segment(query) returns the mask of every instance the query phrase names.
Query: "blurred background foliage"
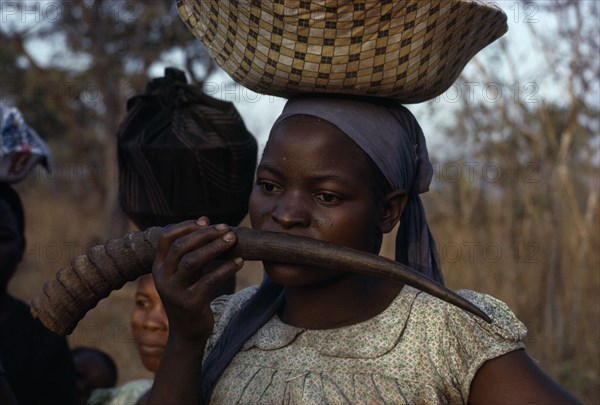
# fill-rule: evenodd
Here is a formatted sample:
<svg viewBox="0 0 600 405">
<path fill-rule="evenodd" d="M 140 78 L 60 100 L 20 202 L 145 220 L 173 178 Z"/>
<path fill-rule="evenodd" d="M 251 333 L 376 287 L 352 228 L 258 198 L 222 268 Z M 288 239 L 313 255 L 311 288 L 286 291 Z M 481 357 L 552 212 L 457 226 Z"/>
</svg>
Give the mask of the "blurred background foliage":
<svg viewBox="0 0 600 405">
<path fill-rule="evenodd" d="M 529 327 L 528 350 L 544 369 L 586 403 L 600 403 L 600 212 L 598 196 L 600 190 L 599 31 L 598 3 L 594 1 L 510 2 L 507 13 L 512 20 L 545 15 L 552 23 L 533 19 L 519 35 L 527 36 L 538 56 L 525 62 L 512 44 L 524 38 L 505 37 L 493 45 L 493 52 L 481 52 L 458 81 L 486 91 L 487 97 L 456 97 L 450 105 L 432 99 L 416 116 L 421 120 L 436 120 L 440 147 L 430 149 L 436 167 L 431 192 L 423 196 L 443 262 L 447 284 L 452 288 L 467 288 L 489 293 L 505 301 Z M 88 246 L 134 229 L 118 207 L 115 132 L 125 113 L 125 100 L 143 90 L 155 67 L 169 64 L 185 71 L 189 79 L 200 85 L 219 71 L 202 46 L 183 25 L 171 0 L 154 0 L 146 2 L 80 0 L 65 2 L 9 2 L 3 2 L 0 36 L 0 100 L 21 110 L 28 123 L 49 143 L 54 155 L 54 171 L 49 174 L 37 169 L 17 187 L 26 205 L 28 249 L 22 266 L 9 289 L 26 301 L 39 293 L 43 282 Z M 139 363 L 130 336 L 128 318 L 133 301 L 133 286 L 129 285 L 107 298 L 84 319 L 69 339 L 72 345 L 85 344 L 100 347 L 114 356 L 121 370 L 120 382 L 148 376 Z M 239 289 L 260 280 L 260 265 L 251 262 L 239 275 Z M 560 90 L 554 97 L 543 97 L 538 92 L 541 81 Z M 392 237 L 386 239 L 383 254 L 391 255 Z"/>
</svg>

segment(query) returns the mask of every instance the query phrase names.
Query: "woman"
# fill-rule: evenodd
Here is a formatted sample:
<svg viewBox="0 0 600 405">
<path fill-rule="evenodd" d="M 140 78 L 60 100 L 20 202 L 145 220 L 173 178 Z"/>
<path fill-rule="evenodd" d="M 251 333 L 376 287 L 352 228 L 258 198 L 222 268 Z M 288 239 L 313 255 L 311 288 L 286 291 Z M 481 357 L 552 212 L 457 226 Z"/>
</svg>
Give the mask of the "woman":
<svg viewBox="0 0 600 405">
<path fill-rule="evenodd" d="M 169 322 L 151 275 L 139 277 L 137 284 L 134 308 L 131 315 L 131 323 L 133 339 L 144 367 L 153 373 L 158 370 L 167 340 L 169 329 Z M 140 379 L 129 382 L 118 388 L 94 390 L 88 404 L 126 404 L 143 403 L 145 397 L 152 384 L 152 380 Z"/>
<path fill-rule="evenodd" d="M 137 288 L 135 296 L 135 305 L 131 317 L 132 335 L 142 362 L 145 367 L 154 374 L 158 369 L 167 340 L 169 327 L 168 319 L 159 296 L 157 292 L 151 275 L 146 275 L 138 278 Z"/>
<path fill-rule="evenodd" d="M 235 237 L 226 224 L 210 225 L 209 218 L 204 217 L 169 228 L 160 241 L 152 272 L 169 318 L 170 335 L 150 398 L 149 403 L 245 402 L 389 403 L 576 403 L 575 399 L 552 381 L 535 365 L 522 348 L 526 330 L 505 305 L 489 296 L 466 291 L 460 293 L 483 309 L 493 320 L 491 325 L 401 283 L 350 273 L 278 263 L 263 263 L 267 276 L 262 285 L 210 303 L 209 294 L 221 282 L 243 267 L 242 259 L 228 260 L 203 277 L 198 270 L 235 244 Z M 306 236 L 378 254 L 383 236 L 400 223 L 396 251 L 397 260 L 441 282 L 442 278 L 434 242 L 418 194 L 428 190 L 432 172 L 422 131 L 411 113 L 399 104 L 329 97 L 306 96 L 290 99 L 274 125 L 259 165 L 249 207 L 252 228 Z M 249 316 L 242 318 L 234 316 L 240 311 Z M 224 370 L 213 371 L 225 363 Z M 248 339 L 238 339 L 247 332 Z"/>
<path fill-rule="evenodd" d="M 24 211 L 20 196 L 11 185 L 0 181 L 0 359 L 2 378 L 6 380 L 18 404 L 35 404 L 50 403 L 75 404 L 75 394 L 76 386 L 74 366 L 66 339 L 50 332 L 39 321 L 31 316 L 28 304 L 12 296 L 8 291 L 8 285 L 21 263 L 26 247 Z"/>
</svg>

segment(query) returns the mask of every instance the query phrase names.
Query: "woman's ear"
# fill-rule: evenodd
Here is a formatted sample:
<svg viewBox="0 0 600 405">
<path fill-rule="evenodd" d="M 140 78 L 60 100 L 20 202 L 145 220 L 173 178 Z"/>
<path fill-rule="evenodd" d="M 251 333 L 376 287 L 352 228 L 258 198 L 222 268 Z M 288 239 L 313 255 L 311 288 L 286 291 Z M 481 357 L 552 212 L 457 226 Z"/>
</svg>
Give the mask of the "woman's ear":
<svg viewBox="0 0 600 405">
<path fill-rule="evenodd" d="M 384 196 L 383 200 L 384 208 L 383 215 L 380 221 L 380 229 L 382 233 L 387 233 L 391 232 L 399 221 L 402 214 L 407 203 L 408 199 L 407 193 L 403 190 L 395 190 Z"/>
</svg>

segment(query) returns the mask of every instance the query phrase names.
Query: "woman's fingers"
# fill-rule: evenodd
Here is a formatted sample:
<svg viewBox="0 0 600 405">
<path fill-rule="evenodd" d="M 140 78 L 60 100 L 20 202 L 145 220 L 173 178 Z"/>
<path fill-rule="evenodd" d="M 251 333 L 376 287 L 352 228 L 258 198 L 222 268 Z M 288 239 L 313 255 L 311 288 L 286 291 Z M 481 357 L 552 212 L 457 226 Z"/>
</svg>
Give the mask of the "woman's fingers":
<svg viewBox="0 0 600 405">
<path fill-rule="evenodd" d="M 244 262 L 242 258 L 235 258 L 237 259 L 222 261 L 208 272 L 201 276 L 198 275 L 199 271 L 193 276 L 195 280 L 201 278 L 201 282 L 197 283 L 203 294 L 210 294 L 230 277 L 243 267 Z"/>
<path fill-rule="evenodd" d="M 187 272 L 191 269 L 197 269 L 199 265 L 203 265 L 213 260 L 235 244 L 235 234 L 225 225 L 220 224 L 213 227 L 208 227 L 186 235 L 173 243 L 171 250 L 165 260 L 165 264 L 175 260 L 178 264 L 176 272 Z"/>
<path fill-rule="evenodd" d="M 220 224 L 213 226 L 201 226 L 195 221 L 187 221 L 168 229 L 164 234 L 159 241 L 157 253 L 154 263 L 155 269 L 166 275 L 176 272 L 180 268 L 184 268 L 202 266 L 212 259 L 208 255 L 206 260 L 202 260 L 202 256 L 192 264 L 189 256 L 182 264 L 181 262 L 185 255 L 194 250 L 203 248 L 220 238 L 230 229 L 226 224 Z M 219 248 L 214 245 L 204 251 L 209 252 Z M 229 247 L 224 246 L 225 249 Z"/>
<path fill-rule="evenodd" d="M 181 272 L 183 276 L 195 269 L 201 268 L 216 257 L 232 246 L 231 238 L 227 236 L 228 242 L 222 238 L 228 233 L 229 227 L 223 224 L 199 228 L 179 238 L 173 242 L 163 262 L 163 267 L 167 275 L 176 272 Z"/>
<path fill-rule="evenodd" d="M 203 227 L 208 226 L 209 222 L 208 218 L 204 217 L 200 217 L 197 221 L 192 220 L 173 225 L 166 227 L 158 242 L 157 251 L 155 258 L 155 262 L 163 263 L 165 258 L 168 253 L 173 242 L 183 236 L 198 229 L 199 225 Z"/>
<path fill-rule="evenodd" d="M 220 263 L 212 269 L 207 277 L 202 270 L 228 249 L 236 243 L 236 236 L 226 224 L 211 225 L 207 217 L 201 217 L 195 221 L 187 221 L 167 228 L 159 241 L 157 253 L 154 263 L 154 271 L 155 277 L 170 284 L 178 284 L 184 288 L 189 288 L 201 278 L 208 277 L 203 282 L 208 287 L 215 286 L 239 269 L 243 262 L 230 260 Z"/>
</svg>

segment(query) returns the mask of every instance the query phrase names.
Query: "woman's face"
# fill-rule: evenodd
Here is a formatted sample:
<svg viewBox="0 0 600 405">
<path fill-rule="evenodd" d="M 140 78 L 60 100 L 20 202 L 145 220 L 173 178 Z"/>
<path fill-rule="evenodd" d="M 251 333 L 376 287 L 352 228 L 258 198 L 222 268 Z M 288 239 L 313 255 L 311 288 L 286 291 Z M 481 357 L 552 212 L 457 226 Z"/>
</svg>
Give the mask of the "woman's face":
<svg viewBox="0 0 600 405">
<path fill-rule="evenodd" d="M 383 212 L 383 204 L 374 198 L 372 182 L 373 172 L 367 156 L 351 139 L 332 124 L 314 117 L 294 116 L 286 119 L 275 127 L 265 148 L 262 159 L 257 170 L 257 179 L 250 198 L 249 209 L 251 224 L 254 229 L 289 233 L 313 238 L 374 253 L 377 237 L 381 234 L 379 222 Z M 323 269 L 314 270 L 287 264 L 264 263 L 265 269 L 274 282 L 288 286 L 298 286 L 327 281 L 338 276 L 339 272 Z"/>
<path fill-rule="evenodd" d="M 22 235 L 19 229 L 17 218 L 10 206 L 6 201 L 0 199 L 0 289 L 0 294 L 5 289 L 8 282 L 14 273 L 22 257 L 23 251 Z"/>
<path fill-rule="evenodd" d="M 143 275 L 138 281 L 135 297 L 135 304 L 131 318 L 133 337 L 143 364 L 149 370 L 153 372 L 157 371 L 167 342 L 168 334 L 168 319 L 159 296 L 155 287 L 153 279 L 151 275 Z"/>
</svg>

